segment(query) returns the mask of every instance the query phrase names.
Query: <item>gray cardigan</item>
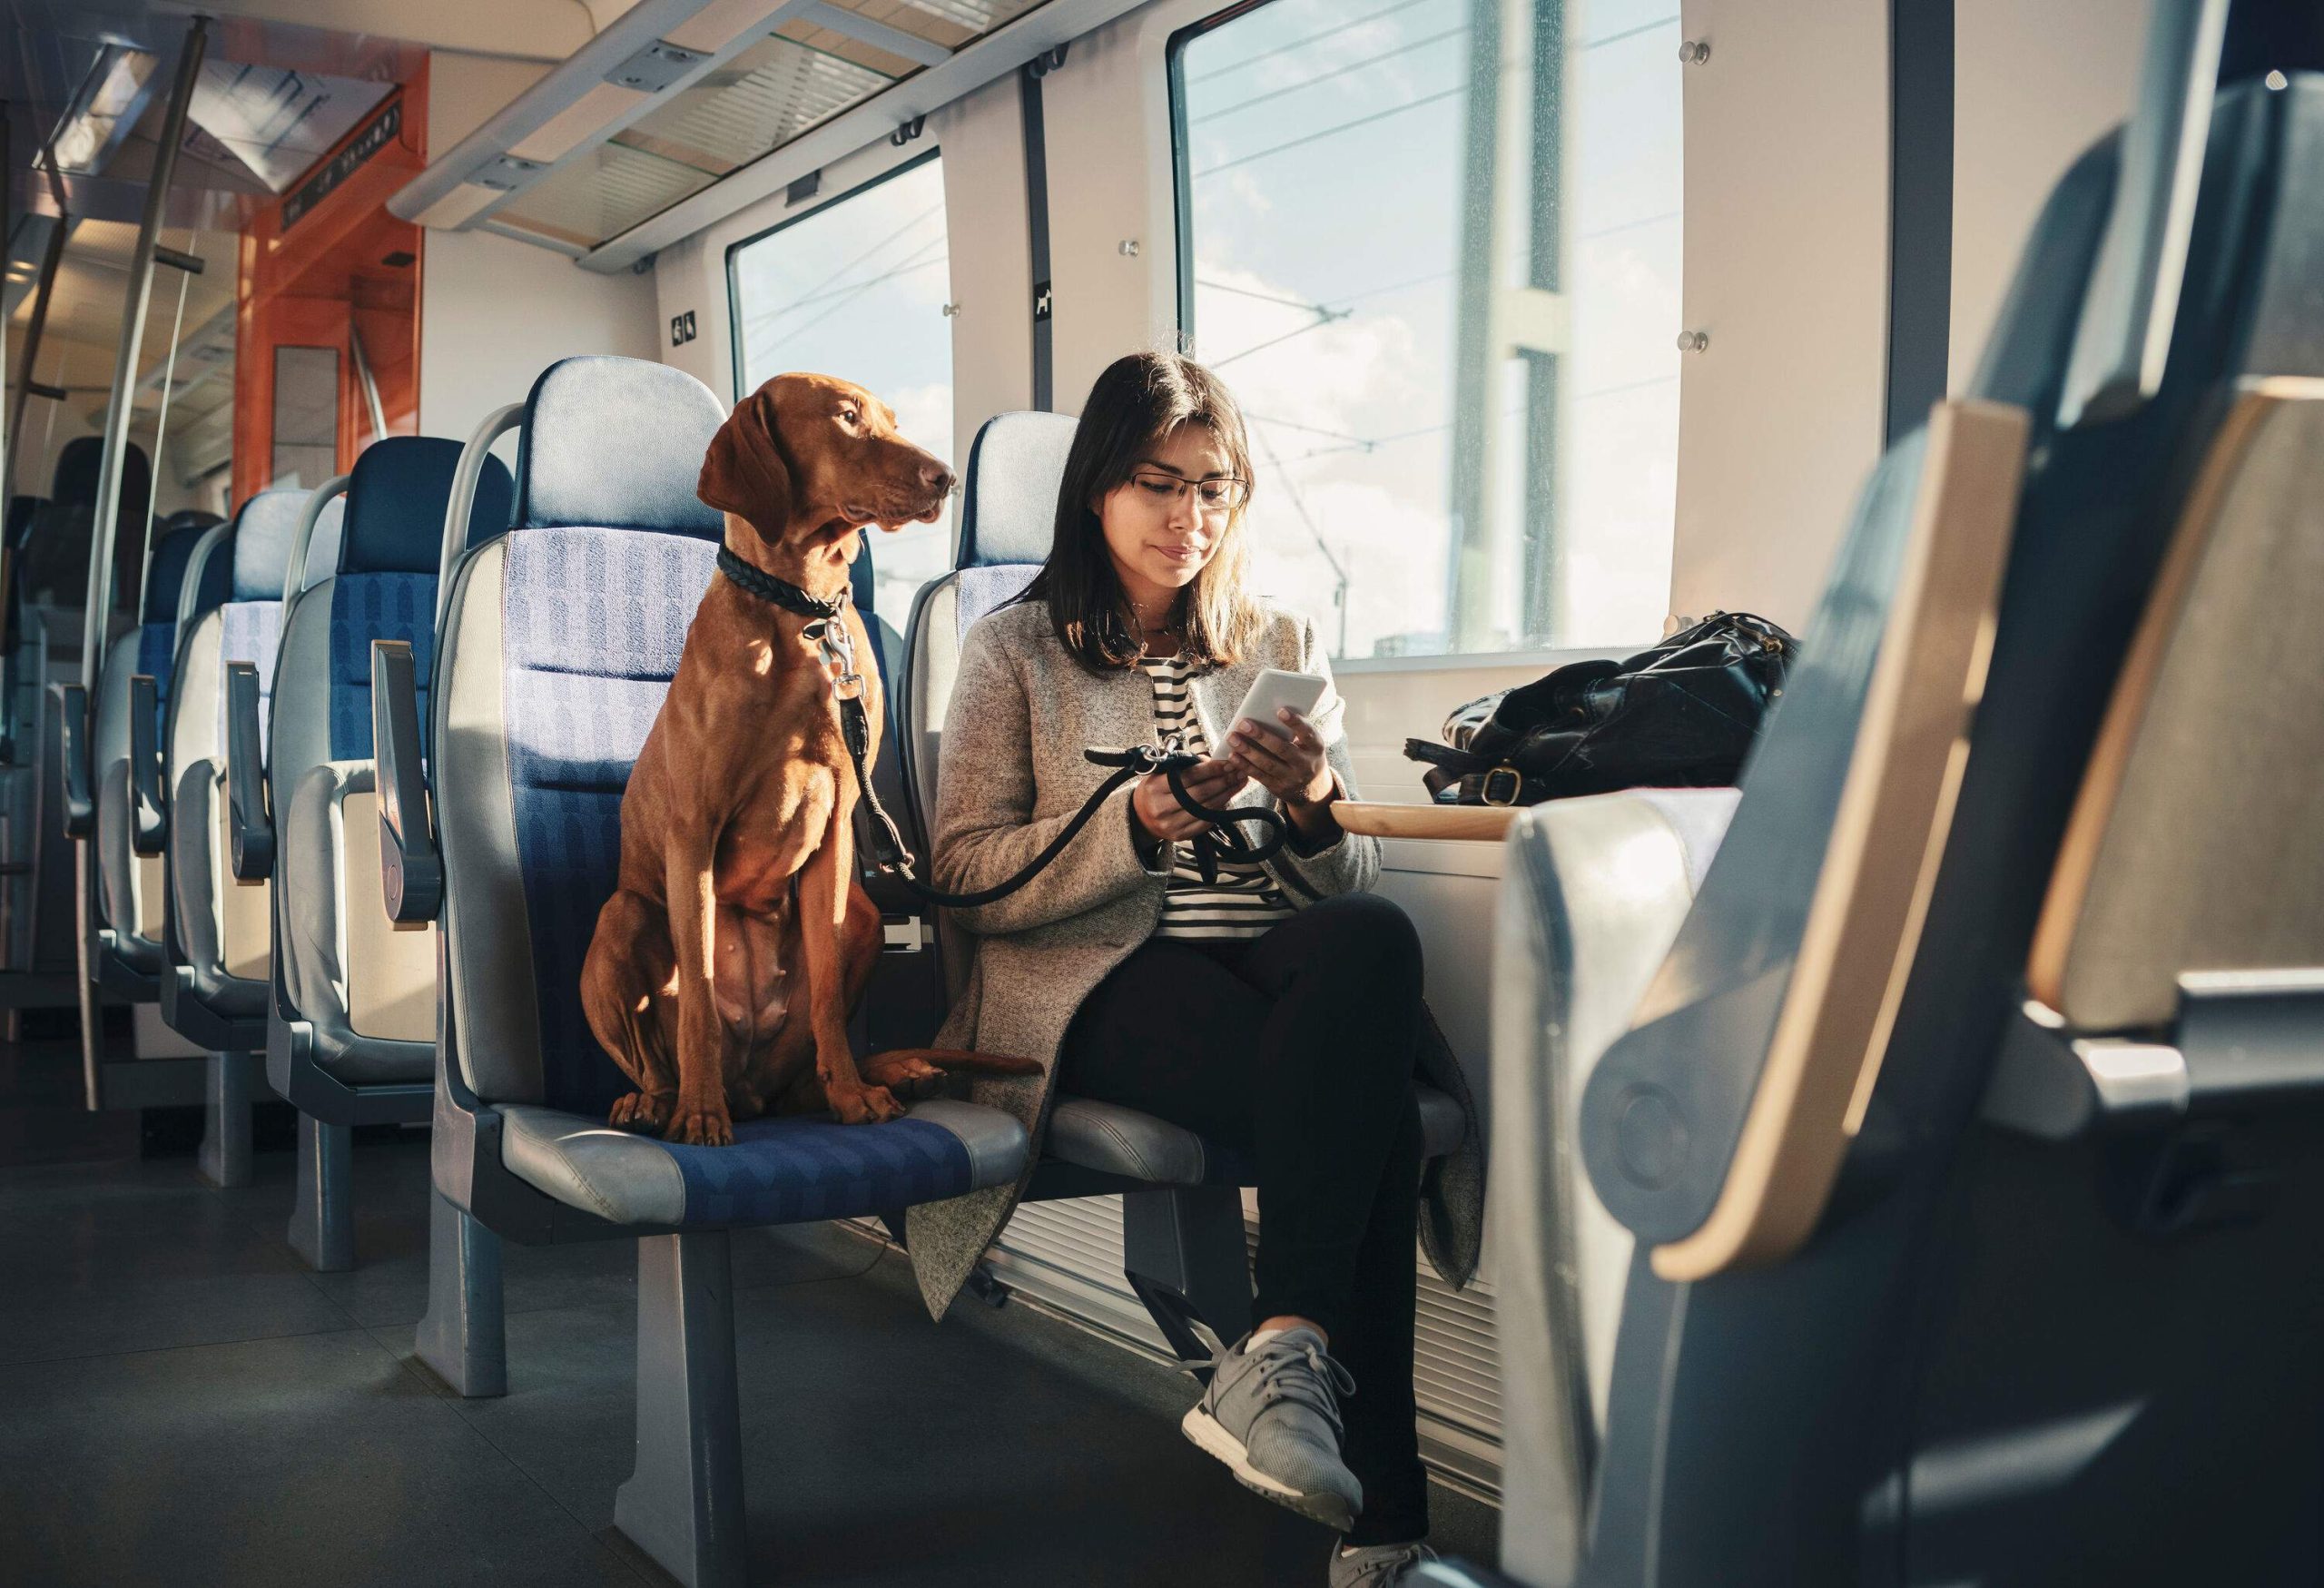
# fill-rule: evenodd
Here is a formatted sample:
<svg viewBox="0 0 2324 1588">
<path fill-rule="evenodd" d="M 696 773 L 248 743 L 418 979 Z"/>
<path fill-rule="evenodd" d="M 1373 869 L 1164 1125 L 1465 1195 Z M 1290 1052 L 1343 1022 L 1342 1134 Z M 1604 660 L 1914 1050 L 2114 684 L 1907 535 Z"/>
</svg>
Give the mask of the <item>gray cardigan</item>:
<svg viewBox="0 0 2324 1588">
<path fill-rule="evenodd" d="M 1077 664 L 1055 636 L 1044 604 L 1006 606 L 978 622 L 966 636 L 946 721 L 931 843 L 932 883 L 949 893 L 977 891 L 1009 877 L 1050 842 L 1108 774 L 1083 758 L 1083 748 L 1154 742 L 1152 686 L 1138 669 L 1096 676 Z M 1125 785 L 1037 879 L 1004 901 L 951 914 L 971 955 L 961 993 L 935 1044 L 1033 1058 L 1045 1067 L 1040 1076 L 979 1081 L 972 1096 L 1017 1115 L 1039 1141 L 1061 1039 L 1085 997 L 1157 926 L 1172 857 L 1149 869 L 1133 845 Z M 1465 1285 L 1476 1267 L 1483 1207 L 1481 1136 L 1460 1067 L 1432 1022 L 1420 1060 L 1421 1073 L 1470 1112 L 1470 1129 L 1456 1152 L 1431 1164 L 1423 1189 L 1423 1242 L 1435 1268 L 1452 1285 Z M 1022 1181 L 910 1209 L 907 1236 L 917 1276 L 932 1315 L 940 1317 L 1009 1217 L 1025 1188 Z M 1269 608 L 1259 641 L 1241 661 L 1196 676 L 1189 692 L 1209 743 L 1221 744 L 1230 718 L 1256 674 L 1268 666 L 1328 675 L 1328 662 L 1308 622 Z M 1269 867 L 1295 872 L 1319 895 L 1365 890 L 1378 878 L 1380 851 L 1374 839 L 1349 834 L 1304 858 L 1286 847 Z M 1352 789 L 1340 697 L 1328 688 L 1315 717 L 1341 785 Z M 1253 784 L 1236 803 L 1265 804 L 1272 798 Z"/>
</svg>

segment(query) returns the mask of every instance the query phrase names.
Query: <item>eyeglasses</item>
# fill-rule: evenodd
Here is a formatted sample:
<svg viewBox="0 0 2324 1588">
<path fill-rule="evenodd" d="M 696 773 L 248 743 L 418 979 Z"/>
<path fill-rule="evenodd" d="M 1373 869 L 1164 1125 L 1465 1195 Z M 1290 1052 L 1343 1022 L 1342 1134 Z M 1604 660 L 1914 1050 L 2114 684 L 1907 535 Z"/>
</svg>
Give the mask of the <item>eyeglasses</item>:
<svg viewBox="0 0 2324 1588">
<path fill-rule="evenodd" d="M 1231 477 L 1213 477 L 1193 481 L 1175 475 L 1142 470 L 1132 473 L 1131 482 L 1156 502 L 1167 500 L 1174 505 L 1192 489 L 1197 508 L 1206 513 L 1232 512 L 1239 508 L 1248 498 L 1249 482 Z"/>
</svg>

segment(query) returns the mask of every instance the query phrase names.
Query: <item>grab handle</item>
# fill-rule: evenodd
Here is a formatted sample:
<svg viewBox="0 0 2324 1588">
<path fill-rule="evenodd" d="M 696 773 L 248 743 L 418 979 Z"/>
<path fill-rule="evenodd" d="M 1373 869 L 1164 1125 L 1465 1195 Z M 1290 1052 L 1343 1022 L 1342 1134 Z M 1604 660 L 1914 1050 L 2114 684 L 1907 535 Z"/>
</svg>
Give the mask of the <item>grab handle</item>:
<svg viewBox="0 0 2324 1588">
<path fill-rule="evenodd" d="M 135 675 L 130 682 L 130 785 L 132 800 L 131 842 L 134 854 L 150 858 L 162 854 L 168 824 L 161 764 L 157 748 L 158 686 L 153 676 Z"/>
<path fill-rule="evenodd" d="M 249 662 L 234 662 L 227 664 L 228 770 L 231 874 L 240 882 L 261 882 L 271 876 L 274 848 L 274 833 L 267 804 L 260 716 L 260 695 L 256 666 Z"/>
<path fill-rule="evenodd" d="M 414 924 L 436 918 L 442 901 L 442 867 L 431 828 L 421 755 L 415 660 L 409 642 L 381 640 L 373 642 L 371 663 L 376 778 L 379 794 L 384 903 L 389 918 L 400 924 Z"/>
</svg>

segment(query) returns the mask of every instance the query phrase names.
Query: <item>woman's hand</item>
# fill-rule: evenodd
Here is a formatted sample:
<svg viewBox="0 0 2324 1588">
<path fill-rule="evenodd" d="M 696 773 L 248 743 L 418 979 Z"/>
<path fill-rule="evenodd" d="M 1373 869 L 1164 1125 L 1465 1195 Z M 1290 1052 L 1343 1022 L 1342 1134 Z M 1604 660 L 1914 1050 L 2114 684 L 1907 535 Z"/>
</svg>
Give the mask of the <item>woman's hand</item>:
<svg viewBox="0 0 2324 1588">
<path fill-rule="evenodd" d="M 1212 824 L 1187 812 L 1177 802 L 1164 774 L 1155 773 L 1140 777 L 1134 789 L 1131 807 L 1145 833 L 1160 841 L 1188 840 Z M 1225 804 L 1244 788 L 1249 778 L 1230 761 L 1213 758 L 1199 762 L 1181 775 L 1187 794 L 1197 803 L 1216 809 Z"/>
<path fill-rule="evenodd" d="M 1283 728 L 1272 731 L 1246 718 L 1236 723 L 1228 735 L 1228 764 L 1275 794 L 1288 808 L 1318 805 L 1331 796 L 1335 787 L 1319 733 L 1304 715 L 1285 707 L 1276 714 Z"/>
</svg>

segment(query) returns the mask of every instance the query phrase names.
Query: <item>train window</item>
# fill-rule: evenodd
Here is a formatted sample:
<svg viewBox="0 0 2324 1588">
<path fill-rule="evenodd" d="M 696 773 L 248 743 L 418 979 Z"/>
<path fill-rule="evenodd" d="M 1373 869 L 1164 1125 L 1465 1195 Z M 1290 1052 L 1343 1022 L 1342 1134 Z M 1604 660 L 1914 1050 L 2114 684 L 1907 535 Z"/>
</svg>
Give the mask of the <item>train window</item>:
<svg viewBox="0 0 2324 1588">
<path fill-rule="evenodd" d="M 950 288 L 948 237 L 940 154 L 933 153 L 730 249 L 727 255 L 738 394 L 784 370 L 818 370 L 856 380 L 891 405 L 906 437 L 953 461 L 951 322 L 944 316 Z M 901 629 L 919 586 L 949 569 L 951 527 L 944 520 L 873 536 L 877 608 Z"/>
<path fill-rule="evenodd" d="M 1558 31 L 1586 10 L 1509 0 L 1269 0 L 1238 7 L 1176 35 L 1169 54 L 1177 178 L 1181 327 L 1195 352 L 1226 377 L 1247 410 L 1260 480 L 1253 508 L 1261 586 L 1314 616 L 1344 658 L 1461 655 L 1631 643 L 1658 634 L 1668 606 L 1678 435 L 1681 179 L 1679 25 L 1670 0 L 1603 0 L 1586 7 L 1587 30 Z"/>
</svg>

